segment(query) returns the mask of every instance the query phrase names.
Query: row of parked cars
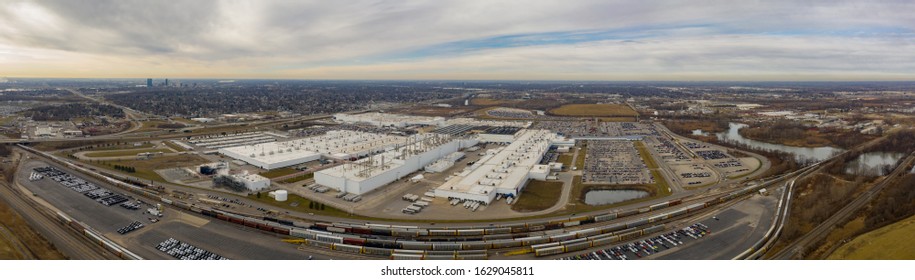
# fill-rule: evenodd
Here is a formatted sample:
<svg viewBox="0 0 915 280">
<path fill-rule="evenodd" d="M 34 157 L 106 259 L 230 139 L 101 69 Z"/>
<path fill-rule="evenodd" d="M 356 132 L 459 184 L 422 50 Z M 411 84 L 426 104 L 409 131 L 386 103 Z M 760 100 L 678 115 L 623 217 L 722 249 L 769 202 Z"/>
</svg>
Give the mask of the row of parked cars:
<svg viewBox="0 0 915 280">
<path fill-rule="evenodd" d="M 129 200 L 123 195 L 114 192 L 105 188 L 100 187 L 92 183 L 86 181 L 82 179 L 59 170 L 53 167 L 48 166 L 46 167 L 38 167 L 33 170 L 41 176 L 45 176 L 72 190 L 77 192 L 106 206 L 110 206 L 119 204 Z"/>
<path fill-rule="evenodd" d="M 562 258 L 560 260 L 626 260 L 646 257 L 683 244 L 687 240 L 693 239 L 694 240 L 708 235 L 710 232 L 707 226 L 701 223 L 696 223 L 688 227 L 649 238 L 620 245 L 615 247 L 589 252 L 574 256 Z"/>
<path fill-rule="evenodd" d="M 158 250 L 178 259 L 183 260 L 228 260 L 228 259 L 219 255 L 183 242 L 177 240 L 173 238 L 169 238 L 155 246 Z"/>
<path fill-rule="evenodd" d="M 144 227 L 144 224 L 138 221 L 135 221 L 130 224 L 117 230 L 118 233 L 123 235 L 128 233 L 139 229 Z"/>
</svg>

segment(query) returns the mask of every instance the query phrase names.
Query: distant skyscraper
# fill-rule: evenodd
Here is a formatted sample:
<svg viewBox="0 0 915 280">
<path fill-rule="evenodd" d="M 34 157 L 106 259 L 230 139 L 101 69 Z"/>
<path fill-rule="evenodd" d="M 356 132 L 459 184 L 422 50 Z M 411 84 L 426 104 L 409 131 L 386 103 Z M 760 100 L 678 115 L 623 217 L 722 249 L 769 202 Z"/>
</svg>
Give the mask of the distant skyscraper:
<svg viewBox="0 0 915 280">
<path fill-rule="evenodd" d="M 149 78 L 147 80 L 147 87 L 151 87 L 149 88 L 153 87 L 153 79 Z"/>
<path fill-rule="evenodd" d="M 169 84 L 169 80 L 167 79 L 166 78 L 164 84 L 167 88 Z"/>
</svg>

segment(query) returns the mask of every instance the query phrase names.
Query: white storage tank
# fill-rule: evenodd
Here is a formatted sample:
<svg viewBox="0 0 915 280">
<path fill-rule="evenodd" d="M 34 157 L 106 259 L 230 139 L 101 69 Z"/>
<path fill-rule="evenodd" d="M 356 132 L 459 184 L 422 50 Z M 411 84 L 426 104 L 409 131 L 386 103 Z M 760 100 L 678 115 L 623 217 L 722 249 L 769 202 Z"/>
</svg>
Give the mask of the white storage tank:
<svg viewBox="0 0 915 280">
<path fill-rule="evenodd" d="M 274 194 L 275 200 L 278 201 L 283 202 L 281 201 L 286 201 L 288 197 L 288 192 L 285 190 L 278 190 L 274 192 Z"/>
</svg>

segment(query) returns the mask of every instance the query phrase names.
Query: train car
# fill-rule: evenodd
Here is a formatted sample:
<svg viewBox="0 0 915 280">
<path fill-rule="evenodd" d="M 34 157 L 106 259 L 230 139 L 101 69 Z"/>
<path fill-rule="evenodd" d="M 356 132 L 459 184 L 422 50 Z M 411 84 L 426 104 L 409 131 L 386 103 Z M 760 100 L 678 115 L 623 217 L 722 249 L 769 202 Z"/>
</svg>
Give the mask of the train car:
<svg viewBox="0 0 915 280">
<path fill-rule="evenodd" d="M 484 229 L 464 229 L 460 230 L 457 230 L 457 235 L 462 236 L 477 236 L 484 235 L 485 233 Z M 431 234 L 431 229 L 430 231 L 430 236 Z"/>
<path fill-rule="evenodd" d="M 323 230 L 325 231 L 328 229 L 326 228 L 333 225 L 328 223 L 322 222 L 316 222 L 313 227 L 317 229 Z"/>
<path fill-rule="evenodd" d="M 370 233 L 371 235 L 382 236 L 393 236 L 392 229 L 388 228 L 374 228 L 370 227 Z"/>
<path fill-rule="evenodd" d="M 662 225 L 658 225 L 647 228 L 642 230 L 642 234 L 645 235 L 654 233 L 659 232 L 665 229 L 665 227 L 662 223 Z"/>
<path fill-rule="evenodd" d="M 546 236 L 533 236 L 531 237 L 527 237 L 518 239 L 516 240 L 521 241 L 521 245 L 523 246 L 527 246 L 537 244 L 546 243 L 550 242 L 550 237 Z"/>
<path fill-rule="evenodd" d="M 588 248 L 591 247 L 591 243 L 589 241 L 587 242 L 582 242 L 564 245 L 565 247 L 565 252 L 571 252 L 583 250 Z"/>
<path fill-rule="evenodd" d="M 306 243 L 309 244 L 309 245 L 318 247 L 325 248 L 333 249 L 333 246 L 334 242 L 330 242 L 317 240 L 310 240 Z"/>
<path fill-rule="evenodd" d="M 669 214 L 664 213 L 666 214 L 661 214 L 654 216 L 648 218 L 648 223 L 653 223 L 659 221 L 665 220 L 669 218 Z"/>
<path fill-rule="evenodd" d="M 433 255 L 440 256 L 444 255 L 453 257 L 456 253 L 456 251 L 454 250 L 444 250 L 442 251 L 424 251 L 424 254 L 427 256 Z"/>
<path fill-rule="evenodd" d="M 535 251 L 539 249 L 548 248 L 564 245 L 562 243 L 558 242 L 550 242 L 552 243 L 547 243 L 531 245 L 530 248 Z"/>
<path fill-rule="evenodd" d="M 626 224 L 622 223 L 617 223 L 619 224 L 614 224 L 602 227 L 600 227 L 600 233 L 608 233 L 626 229 Z"/>
<path fill-rule="evenodd" d="M 453 236 L 458 235 L 457 230 L 437 229 L 432 229 L 428 230 L 428 235 L 433 236 Z"/>
<path fill-rule="evenodd" d="M 594 221 L 597 222 L 603 222 L 613 220 L 617 218 L 617 213 L 612 213 L 608 214 L 605 214 L 597 216 L 594 217 Z"/>
<path fill-rule="evenodd" d="M 665 208 L 671 205 L 669 201 L 667 202 L 665 202 L 649 206 L 649 210 L 652 211 Z"/>
<path fill-rule="evenodd" d="M 463 248 L 462 243 L 432 243 L 432 250 L 435 251 L 445 251 L 452 250 L 450 251 L 460 250 Z"/>
<path fill-rule="evenodd" d="M 384 248 L 380 248 L 366 247 L 364 245 L 363 250 L 364 254 L 372 255 L 385 256 L 389 256 L 393 253 L 393 249 Z"/>
<path fill-rule="evenodd" d="M 307 232 L 304 230 L 296 228 L 292 228 L 289 235 L 296 237 L 313 240 L 316 238 L 316 234 Z"/>
<path fill-rule="evenodd" d="M 347 231 L 347 229 L 345 228 L 333 226 L 327 226 L 325 230 L 329 232 L 340 233 L 346 233 Z"/>
<path fill-rule="evenodd" d="M 669 217 L 676 217 L 681 216 L 687 214 L 687 209 L 678 209 L 680 210 L 676 210 L 669 213 Z"/>
<path fill-rule="evenodd" d="M 393 253 L 400 254 L 423 255 L 425 255 L 425 252 L 421 250 L 415 250 L 399 249 L 395 249 L 394 248 Z"/>
<path fill-rule="evenodd" d="M 391 255 L 391 259 L 394 260 L 422 260 L 424 256 L 420 254 L 420 255 L 409 254 L 393 253 Z"/>
<path fill-rule="evenodd" d="M 340 251 L 344 252 L 360 254 L 363 252 L 363 247 L 361 246 L 352 245 L 335 243 L 332 249 L 336 251 Z"/>
<path fill-rule="evenodd" d="M 626 225 L 627 228 L 636 228 L 636 227 L 644 225 L 648 223 L 648 219 L 643 218 L 629 223 L 627 224 Z"/>
<path fill-rule="evenodd" d="M 686 209 L 688 214 L 689 213 L 694 213 L 705 208 L 707 204 L 703 203 L 698 203 L 688 206 Z"/>
<path fill-rule="evenodd" d="M 581 224 L 581 221 L 569 221 L 571 222 L 566 222 L 561 225 L 564 227 L 570 227 L 577 226 Z"/>
<path fill-rule="evenodd" d="M 564 241 L 571 240 L 576 238 L 576 234 L 572 233 L 568 233 L 564 234 L 556 235 L 549 237 L 549 241 L 552 242 Z"/>
<path fill-rule="evenodd" d="M 490 248 L 494 249 L 507 248 L 518 247 L 523 246 L 524 242 L 516 239 L 517 240 L 498 240 L 486 241 L 490 246 Z"/>
<path fill-rule="evenodd" d="M 257 228 L 258 224 L 260 224 L 255 221 L 250 219 L 244 219 L 243 221 L 243 225 L 254 228 Z"/>
<path fill-rule="evenodd" d="M 334 236 L 328 235 L 319 234 L 315 236 L 315 240 L 330 243 L 343 243 L 343 238 L 338 236 Z"/>
<path fill-rule="evenodd" d="M 362 246 L 365 245 L 366 241 L 366 239 L 361 238 L 357 238 L 345 237 L 347 238 L 343 238 L 343 243 L 345 244 Z"/>
<path fill-rule="evenodd" d="M 70 224 L 72 221 L 72 219 L 71 219 L 64 214 L 60 212 L 55 213 L 57 214 L 58 220 L 64 224 Z"/>
<path fill-rule="evenodd" d="M 488 255 L 484 254 L 479 254 L 481 255 L 457 255 L 456 258 L 458 260 L 486 260 L 488 259 Z"/>
<path fill-rule="evenodd" d="M 416 237 L 419 235 L 415 232 L 412 232 L 405 229 L 392 229 L 391 236 L 400 237 Z"/>
<path fill-rule="evenodd" d="M 472 242 L 462 242 L 462 250 L 476 250 L 489 249 L 490 245 L 483 241 L 474 241 Z"/>
<path fill-rule="evenodd" d="M 682 203 L 682 199 L 676 199 L 678 200 L 674 200 L 670 201 L 669 206 L 673 206 L 680 205 Z"/>
<path fill-rule="evenodd" d="M 627 240 L 637 237 L 641 235 L 641 231 L 632 231 L 634 232 L 623 233 L 619 235 L 620 241 Z"/>
<path fill-rule="evenodd" d="M 592 244 L 595 248 L 596 247 L 607 245 L 620 241 L 620 236 L 618 235 L 612 235 L 614 236 L 610 236 L 592 240 Z"/>
<path fill-rule="evenodd" d="M 635 215 L 639 213 L 639 209 L 633 209 L 629 210 L 626 210 L 615 213 L 617 214 L 617 218 L 620 218 Z"/>
<path fill-rule="evenodd" d="M 584 229 L 570 232 L 575 234 L 576 238 L 579 238 L 591 236 L 598 234 L 599 234 L 600 230 L 599 228 L 591 228 L 587 229 Z"/>
<path fill-rule="evenodd" d="M 574 239 L 565 241 L 562 241 L 558 242 L 562 245 L 565 245 L 577 243 L 586 242 L 590 242 L 590 240 L 586 238 L 576 238 L 578 239 Z"/>
<path fill-rule="evenodd" d="M 594 223 L 595 221 L 594 217 L 592 216 L 588 216 L 587 218 L 581 221 L 580 222 L 581 225 L 585 225 Z"/>
<path fill-rule="evenodd" d="M 485 250 L 460 250 L 455 252 L 457 256 L 466 255 L 487 255 L 489 251 Z"/>
<path fill-rule="evenodd" d="M 456 254 L 455 256 L 453 253 L 449 255 L 428 255 L 428 254 L 423 258 L 426 260 L 453 260 L 456 258 Z"/>
<path fill-rule="evenodd" d="M 243 225 L 244 225 L 244 220 L 238 217 L 233 216 L 229 216 L 229 221 L 236 224 Z"/>
<path fill-rule="evenodd" d="M 545 224 L 545 229 L 548 230 L 552 230 L 564 228 L 563 227 L 564 222 L 562 221 L 553 221 L 555 222 L 551 222 L 546 225 Z"/>
<path fill-rule="evenodd" d="M 273 228 L 273 232 L 278 234 L 285 235 L 290 235 L 291 229 L 287 227 L 280 226 L 276 226 Z"/>
<path fill-rule="evenodd" d="M 273 232 L 274 228 L 274 227 L 265 223 L 256 223 L 256 228 L 264 231 Z"/>
<path fill-rule="evenodd" d="M 510 227 L 500 227 L 496 228 L 490 228 L 484 229 L 484 234 L 488 235 L 503 234 L 508 234 L 512 233 L 512 228 Z"/>
<path fill-rule="evenodd" d="M 372 230 L 370 228 L 363 226 L 353 226 L 351 229 L 351 233 L 357 234 L 370 235 L 372 234 Z"/>
<path fill-rule="evenodd" d="M 511 239 L 517 238 L 512 234 L 493 234 L 491 235 L 485 235 L 481 238 L 485 241 L 492 240 Z"/>
<path fill-rule="evenodd" d="M 539 257 L 551 255 L 560 254 L 565 252 L 565 247 L 563 246 L 554 246 L 556 247 L 551 247 L 538 249 L 534 251 L 535 256 Z"/>
<path fill-rule="evenodd" d="M 423 242 L 409 241 L 397 241 L 398 244 L 400 244 L 400 248 L 410 250 L 432 250 L 432 243 Z"/>
<path fill-rule="evenodd" d="M 217 212 L 208 210 L 202 210 L 200 213 L 205 216 L 216 218 L 218 218 L 218 214 L 219 215 Z"/>
</svg>

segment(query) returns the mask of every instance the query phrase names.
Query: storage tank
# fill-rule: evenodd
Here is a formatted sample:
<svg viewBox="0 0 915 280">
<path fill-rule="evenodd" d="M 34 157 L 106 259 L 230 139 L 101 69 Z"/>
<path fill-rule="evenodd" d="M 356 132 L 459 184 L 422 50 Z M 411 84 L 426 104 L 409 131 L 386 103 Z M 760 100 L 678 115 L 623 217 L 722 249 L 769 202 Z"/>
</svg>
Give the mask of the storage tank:
<svg viewBox="0 0 915 280">
<path fill-rule="evenodd" d="M 275 200 L 278 201 L 283 202 L 281 201 L 286 201 L 288 197 L 288 192 L 285 190 L 278 190 L 274 192 Z"/>
</svg>

